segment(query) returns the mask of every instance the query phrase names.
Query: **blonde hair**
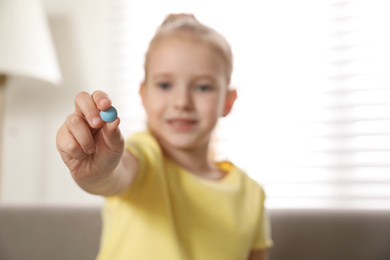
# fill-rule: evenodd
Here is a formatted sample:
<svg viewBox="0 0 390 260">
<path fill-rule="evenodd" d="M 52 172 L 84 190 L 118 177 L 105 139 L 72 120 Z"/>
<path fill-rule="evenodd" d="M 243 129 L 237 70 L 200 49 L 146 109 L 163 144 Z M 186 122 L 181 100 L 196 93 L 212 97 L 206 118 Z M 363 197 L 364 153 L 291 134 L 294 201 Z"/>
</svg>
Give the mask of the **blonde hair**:
<svg viewBox="0 0 390 260">
<path fill-rule="evenodd" d="M 150 43 L 145 56 L 145 62 L 144 66 L 145 74 L 145 81 L 147 76 L 147 72 L 148 62 L 153 49 L 161 39 L 179 35 L 187 35 L 210 45 L 223 59 L 226 65 L 225 68 L 226 73 L 227 85 L 230 85 L 231 76 L 233 69 L 233 57 L 231 47 L 225 37 L 215 30 L 199 22 L 193 14 L 185 14 L 182 13 L 178 14 L 169 14 L 158 28 Z"/>
</svg>

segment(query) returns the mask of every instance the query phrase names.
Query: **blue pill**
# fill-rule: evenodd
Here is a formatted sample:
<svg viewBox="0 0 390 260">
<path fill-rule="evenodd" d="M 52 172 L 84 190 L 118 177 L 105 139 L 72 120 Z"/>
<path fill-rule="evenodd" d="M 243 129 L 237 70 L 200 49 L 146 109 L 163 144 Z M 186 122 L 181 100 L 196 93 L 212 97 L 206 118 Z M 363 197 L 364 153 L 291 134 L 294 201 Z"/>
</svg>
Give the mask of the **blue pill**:
<svg viewBox="0 0 390 260">
<path fill-rule="evenodd" d="M 115 120 L 117 117 L 117 111 L 112 105 L 109 109 L 102 111 L 100 111 L 100 115 L 103 121 L 110 123 L 111 122 L 115 121 Z"/>
</svg>

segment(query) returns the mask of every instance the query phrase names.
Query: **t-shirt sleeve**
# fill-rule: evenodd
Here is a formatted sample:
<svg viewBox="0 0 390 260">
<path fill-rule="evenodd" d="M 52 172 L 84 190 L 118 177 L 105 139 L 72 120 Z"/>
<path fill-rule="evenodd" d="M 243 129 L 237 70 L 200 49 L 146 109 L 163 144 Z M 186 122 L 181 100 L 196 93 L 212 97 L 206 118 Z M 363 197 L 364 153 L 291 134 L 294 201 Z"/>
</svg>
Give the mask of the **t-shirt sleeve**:
<svg viewBox="0 0 390 260">
<path fill-rule="evenodd" d="M 252 251 L 259 250 L 265 250 L 273 246 L 273 241 L 271 237 L 271 225 L 269 216 L 267 212 L 267 210 L 264 204 L 265 198 L 265 194 L 263 190 L 262 191 L 262 196 L 258 221 L 257 233 L 255 237 L 254 243 L 252 247 Z"/>
<path fill-rule="evenodd" d="M 161 150 L 158 145 L 156 141 L 149 132 L 142 132 L 129 136 L 126 140 L 125 145 L 125 149 L 131 153 L 136 158 L 138 165 L 138 169 L 137 176 L 129 187 L 121 196 L 128 196 L 139 187 L 143 183 L 143 179 L 147 177 L 145 175 L 150 169 L 151 165 L 153 165 L 157 158 L 161 158 Z"/>
</svg>

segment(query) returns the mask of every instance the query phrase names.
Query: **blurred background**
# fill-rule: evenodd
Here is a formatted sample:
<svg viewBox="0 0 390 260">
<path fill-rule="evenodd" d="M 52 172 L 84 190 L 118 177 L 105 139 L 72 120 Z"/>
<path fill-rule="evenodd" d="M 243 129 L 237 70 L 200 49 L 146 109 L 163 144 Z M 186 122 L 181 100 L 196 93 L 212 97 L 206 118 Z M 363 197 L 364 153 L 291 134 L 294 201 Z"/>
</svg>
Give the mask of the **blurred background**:
<svg viewBox="0 0 390 260">
<path fill-rule="evenodd" d="M 238 91 L 239 97 L 231 115 L 221 120 L 217 130 L 219 158 L 233 161 L 264 187 L 268 196 L 267 205 L 271 207 L 314 208 L 390 208 L 390 38 L 388 4 L 386 0 L 330 0 L 220 1 L 189 1 L 169 0 L 165 1 L 85 0 L 40 0 L 42 14 L 46 22 L 61 77 L 57 80 L 44 80 L 28 75 L 13 75 L 0 67 L 0 74 L 7 75 L 4 89 L 2 137 L 0 175 L 0 203 L 102 203 L 102 198 L 85 193 L 74 183 L 56 150 L 55 138 L 57 130 L 72 111 L 75 95 L 81 91 L 93 92 L 98 89 L 108 92 L 122 119 L 121 128 L 125 136 L 144 128 L 145 117 L 138 95 L 138 89 L 143 76 L 143 59 L 149 41 L 167 13 L 178 12 L 192 13 L 202 22 L 221 32 L 231 43 L 235 59 L 233 85 Z M 9 37 L 6 33 L 0 37 L 0 50 Z M 0 8 L 4 8 L 4 3 L 12 0 L 0 0 Z M 8 32 L 18 35 L 18 30 Z"/>
</svg>

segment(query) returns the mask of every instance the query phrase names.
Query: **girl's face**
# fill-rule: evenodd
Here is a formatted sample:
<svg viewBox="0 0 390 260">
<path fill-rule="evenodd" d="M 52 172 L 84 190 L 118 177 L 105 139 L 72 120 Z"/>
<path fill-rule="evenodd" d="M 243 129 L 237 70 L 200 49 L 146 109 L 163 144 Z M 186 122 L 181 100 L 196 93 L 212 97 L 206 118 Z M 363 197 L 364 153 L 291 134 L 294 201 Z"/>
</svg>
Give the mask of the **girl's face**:
<svg viewBox="0 0 390 260">
<path fill-rule="evenodd" d="M 228 89 L 223 60 L 207 43 L 196 41 L 187 37 L 167 37 L 159 41 L 153 48 L 149 57 L 145 82 L 141 86 L 140 94 L 147 114 L 149 128 L 163 147 L 163 148 L 187 149 L 207 148 L 213 130 L 219 118 L 228 114 L 236 98 L 236 92 Z"/>
</svg>

